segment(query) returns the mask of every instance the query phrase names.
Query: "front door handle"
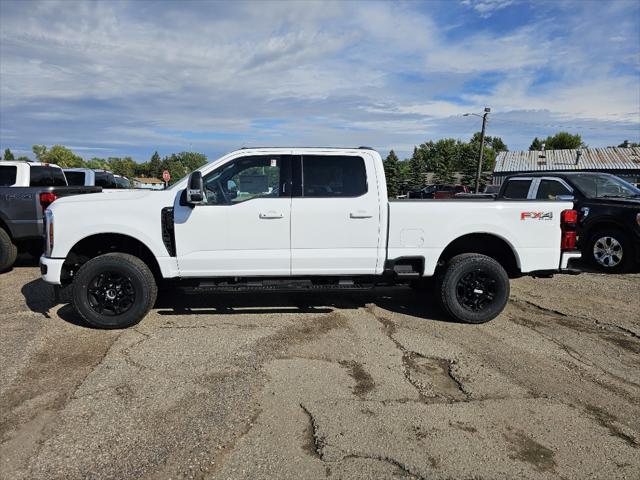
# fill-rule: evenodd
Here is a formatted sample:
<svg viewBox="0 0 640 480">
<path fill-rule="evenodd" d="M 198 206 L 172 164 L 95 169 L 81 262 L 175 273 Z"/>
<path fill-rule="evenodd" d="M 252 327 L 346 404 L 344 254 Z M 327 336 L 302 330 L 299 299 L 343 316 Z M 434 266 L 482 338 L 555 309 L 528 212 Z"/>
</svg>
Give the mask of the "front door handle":
<svg viewBox="0 0 640 480">
<path fill-rule="evenodd" d="M 283 214 L 280 212 L 273 211 L 269 211 L 265 213 L 262 213 L 264 212 L 259 213 L 259 218 L 262 219 L 279 219 L 283 218 Z"/>
<path fill-rule="evenodd" d="M 372 215 L 367 212 L 363 210 L 359 210 L 354 212 L 350 212 L 349 217 L 353 219 L 359 219 L 372 218 Z"/>
</svg>

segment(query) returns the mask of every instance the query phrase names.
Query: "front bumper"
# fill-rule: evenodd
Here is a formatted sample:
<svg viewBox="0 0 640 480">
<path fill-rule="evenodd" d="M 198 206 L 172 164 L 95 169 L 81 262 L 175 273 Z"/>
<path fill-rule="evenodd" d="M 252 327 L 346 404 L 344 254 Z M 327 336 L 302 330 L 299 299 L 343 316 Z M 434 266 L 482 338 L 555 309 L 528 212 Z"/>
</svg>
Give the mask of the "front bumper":
<svg viewBox="0 0 640 480">
<path fill-rule="evenodd" d="M 40 258 L 40 267 L 42 279 L 46 282 L 52 284 L 57 285 L 61 285 L 61 278 L 62 270 L 65 259 L 54 258 L 50 258 L 43 255 Z"/>
</svg>

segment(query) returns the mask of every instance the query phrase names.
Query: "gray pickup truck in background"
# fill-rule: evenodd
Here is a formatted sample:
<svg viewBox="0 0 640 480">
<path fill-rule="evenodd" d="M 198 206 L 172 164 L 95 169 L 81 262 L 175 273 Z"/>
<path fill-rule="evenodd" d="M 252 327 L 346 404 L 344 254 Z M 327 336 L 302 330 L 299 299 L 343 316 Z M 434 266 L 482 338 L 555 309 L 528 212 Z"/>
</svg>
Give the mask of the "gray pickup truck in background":
<svg viewBox="0 0 640 480">
<path fill-rule="evenodd" d="M 15 161 L 2 161 L 0 165 L 0 272 L 9 269 L 15 261 L 18 251 L 24 251 L 39 257 L 43 250 L 44 242 L 43 213 L 47 206 L 58 198 L 71 195 L 100 192 L 102 187 L 68 186 L 64 173 L 58 165 Z"/>
</svg>

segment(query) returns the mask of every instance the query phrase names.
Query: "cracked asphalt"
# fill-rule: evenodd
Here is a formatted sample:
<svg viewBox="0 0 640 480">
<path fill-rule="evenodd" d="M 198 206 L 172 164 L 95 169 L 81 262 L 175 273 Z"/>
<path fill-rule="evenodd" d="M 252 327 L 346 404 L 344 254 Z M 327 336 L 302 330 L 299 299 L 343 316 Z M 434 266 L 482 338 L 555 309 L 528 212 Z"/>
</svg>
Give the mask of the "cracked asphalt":
<svg viewBox="0 0 640 480">
<path fill-rule="evenodd" d="M 24 260 L 13 271 L 0 275 L 1 366 L 0 373 L 0 463 L 2 479 L 179 479 L 343 479 L 391 478 L 395 479 L 640 478 L 640 275 L 587 275 L 513 280 L 510 304 L 500 317 L 484 326 L 450 323 L 431 303 L 429 295 L 403 288 L 376 290 L 364 293 L 232 294 L 191 294 L 164 291 L 152 313 L 136 327 L 121 331 L 99 331 L 84 326 L 69 305 L 56 305 L 51 288 L 39 280 L 38 270 Z"/>
</svg>

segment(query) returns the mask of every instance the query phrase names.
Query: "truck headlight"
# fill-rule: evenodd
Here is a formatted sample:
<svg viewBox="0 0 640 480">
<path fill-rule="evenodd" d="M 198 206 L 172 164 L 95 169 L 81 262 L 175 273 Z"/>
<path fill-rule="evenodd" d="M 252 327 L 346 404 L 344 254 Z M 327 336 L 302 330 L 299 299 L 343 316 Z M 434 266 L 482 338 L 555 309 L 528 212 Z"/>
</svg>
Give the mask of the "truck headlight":
<svg viewBox="0 0 640 480">
<path fill-rule="evenodd" d="M 45 225 L 46 245 L 45 252 L 46 256 L 50 256 L 54 246 L 54 219 L 53 214 L 51 210 L 47 208 L 45 211 Z"/>
</svg>

